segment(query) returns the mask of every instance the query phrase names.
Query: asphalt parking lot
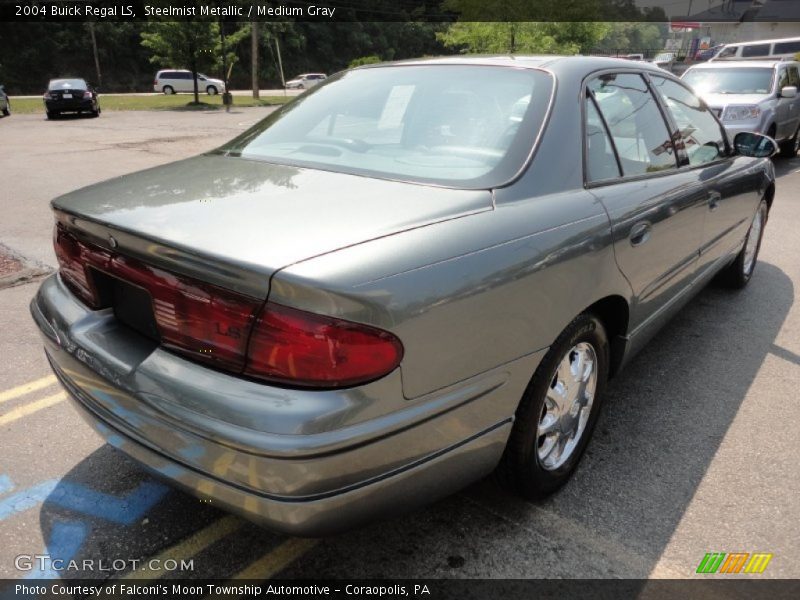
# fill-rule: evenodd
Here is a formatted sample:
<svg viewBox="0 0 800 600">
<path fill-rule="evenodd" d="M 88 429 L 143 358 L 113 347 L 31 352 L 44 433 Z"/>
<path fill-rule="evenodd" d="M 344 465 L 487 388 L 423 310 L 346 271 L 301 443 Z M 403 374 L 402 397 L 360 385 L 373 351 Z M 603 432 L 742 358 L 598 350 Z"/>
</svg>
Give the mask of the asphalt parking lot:
<svg viewBox="0 0 800 600">
<path fill-rule="evenodd" d="M 756 272 L 750 286 L 738 294 L 710 286 L 691 302 L 610 385 L 595 437 L 574 479 L 559 493 L 536 506 L 516 499 L 488 479 L 424 510 L 336 537 L 318 540 L 294 539 L 262 530 L 156 481 L 97 437 L 69 406 L 48 368 L 27 306 L 38 285 L 36 281 L 0 290 L 0 540 L 0 578 L 53 577 L 48 569 L 18 570 L 14 557 L 48 552 L 55 557 L 101 560 L 192 559 L 194 568 L 181 577 L 248 578 L 282 577 L 425 578 L 431 577 L 490 578 L 678 578 L 691 577 L 707 552 L 766 552 L 774 556 L 761 577 L 800 578 L 800 439 L 798 425 L 800 410 L 800 312 L 793 293 L 800 277 L 800 159 L 778 160 L 777 193 Z M 42 115 L 16 115 L 0 121 L 0 242 L 30 261 L 52 267 L 50 198 L 93 182 L 185 157 L 217 146 L 270 112 L 268 108 L 235 109 L 231 112 L 106 112 L 98 119 L 45 120 Z M 160 576 L 166 573 L 126 569 L 119 571 L 77 571 L 63 577 Z"/>
</svg>

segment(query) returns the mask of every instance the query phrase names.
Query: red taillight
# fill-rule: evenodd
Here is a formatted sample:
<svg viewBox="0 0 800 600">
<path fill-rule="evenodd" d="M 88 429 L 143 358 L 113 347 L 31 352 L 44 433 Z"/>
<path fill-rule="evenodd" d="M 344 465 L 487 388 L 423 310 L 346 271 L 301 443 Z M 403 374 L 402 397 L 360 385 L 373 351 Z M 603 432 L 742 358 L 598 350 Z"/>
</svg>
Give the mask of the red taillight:
<svg viewBox="0 0 800 600">
<path fill-rule="evenodd" d="M 51 95 L 48 90 L 48 92 L 43 93 L 43 98 L 44 100 L 51 99 Z"/>
<path fill-rule="evenodd" d="M 153 267 L 134 259 L 114 254 L 95 245 L 77 239 L 58 222 L 54 232 L 54 243 L 62 279 L 75 295 L 93 309 L 102 308 L 103 303 L 95 283 L 98 271 L 145 289 L 152 298 L 152 309 L 163 347 L 230 372 L 291 386 L 321 388 L 345 387 L 367 382 L 387 374 L 398 366 L 403 355 L 402 343 L 391 333 L 373 327 L 315 314 L 252 298 Z"/>
<path fill-rule="evenodd" d="M 152 267 L 134 259 L 112 254 L 94 245 L 79 241 L 58 224 L 55 233 L 55 245 L 63 279 L 68 287 L 91 308 L 101 308 L 101 302 L 92 277 L 92 268 L 145 289 L 151 295 L 153 314 L 164 346 L 198 360 L 235 372 L 241 372 L 244 367 L 248 336 L 258 310 L 264 301 L 245 296 Z"/>
<path fill-rule="evenodd" d="M 310 387 L 341 387 L 354 385 L 376 379 L 395 369 L 402 359 L 403 348 L 399 340 L 392 334 L 372 327 L 307 312 L 268 302 L 259 317 L 250 339 L 245 374 L 281 383 Z"/>
<path fill-rule="evenodd" d="M 93 96 L 91 91 L 85 91 L 83 95 L 83 98 L 86 99 L 91 99 Z"/>
</svg>

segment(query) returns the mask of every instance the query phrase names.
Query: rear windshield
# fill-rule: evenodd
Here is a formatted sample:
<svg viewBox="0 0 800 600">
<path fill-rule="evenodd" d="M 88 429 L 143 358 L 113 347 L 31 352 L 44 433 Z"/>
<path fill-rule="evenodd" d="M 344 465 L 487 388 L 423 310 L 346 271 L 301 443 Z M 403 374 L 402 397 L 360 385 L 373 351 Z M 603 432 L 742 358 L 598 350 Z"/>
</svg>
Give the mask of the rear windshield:
<svg viewBox="0 0 800 600">
<path fill-rule="evenodd" d="M 424 183 L 432 183 L 456 187 L 489 188 L 507 182 L 523 167 L 544 120 L 552 89 L 552 78 L 543 71 L 488 66 L 446 65 L 372 67 L 348 72 L 325 79 L 325 83 L 303 94 L 218 151 L 230 155 L 277 163 Z"/>
<path fill-rule="evenodd" d="M 709 93 L 732 94 L 768 94 L 772 88 L 773 68 L 743 67 L 741 68 L 708 68 L 694 69 L 687 72 L 682 79 L 700 94 Z"/>
<path fill-rule="evenodd" d="M 86 89 L 87 85 L 84 79 L 56 79 L 50 81 L 48 85 L 48 89 L 53 90 L 69 88 L 76 89 Z"/>
</svg>

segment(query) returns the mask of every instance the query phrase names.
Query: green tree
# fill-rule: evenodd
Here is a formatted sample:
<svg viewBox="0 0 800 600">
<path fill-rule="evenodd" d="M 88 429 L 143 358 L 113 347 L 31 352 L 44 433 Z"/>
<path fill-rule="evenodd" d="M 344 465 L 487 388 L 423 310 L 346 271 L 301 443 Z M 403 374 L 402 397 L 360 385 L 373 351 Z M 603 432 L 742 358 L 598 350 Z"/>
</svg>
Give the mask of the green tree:
<svg viewBox="0 0 800 600">
<path fill-rule="evenodd" d="M 151 53 L 150 62 L 161 67 L 188 68 L 192 72 L 194 79 L 194 103 L 199 103 L 197 75 L 200 68 L 217 68 L 221 60 L 221 47 L 218 22 L 203 20 L 184 20 L 180 21 L 151 21 L 141 35 L 143 46 L 149 49 Z"/>
<path fill-rule="evenodd" d="M 574 54 L 587 51 L 594 47 L 610 30 L 610 25 L 605 23 L 585 22 L 456 22 L 445 31 L 437 33 L 437 37 L 445 46 L 457 49 L 462 52 L 479 53 L 525 53 Z"/>
</svg>

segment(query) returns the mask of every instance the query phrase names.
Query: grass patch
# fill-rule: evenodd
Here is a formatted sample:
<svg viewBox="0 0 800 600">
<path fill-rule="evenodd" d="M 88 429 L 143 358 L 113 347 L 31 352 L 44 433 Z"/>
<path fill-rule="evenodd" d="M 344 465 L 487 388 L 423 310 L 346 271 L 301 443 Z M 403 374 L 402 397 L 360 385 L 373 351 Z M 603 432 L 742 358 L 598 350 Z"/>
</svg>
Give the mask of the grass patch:
<svg viewBox="0 0 800 600">
<path fill-rule="evenodd" d="M 100 107 L 104 111 L 149 110 L 217 110 L 224 109 L 221 95 L 209 96 L 204 94 L 200 96 L 201 103 L 195 106 L 192 94 L 138 96 L 126 95 L 100 94 Z M 233 108 L 240 107 L 267 106 L 281 105 L 291 100 L 294 96 L 268 96 L 255 100 L 249 96 L 233 96 Z M 11 104 L 12 112 L 20 114 L 31 113 L 44 113 L 44 106 L 41 98 L 17 98 L 11 97 Z"/>
</svg>

